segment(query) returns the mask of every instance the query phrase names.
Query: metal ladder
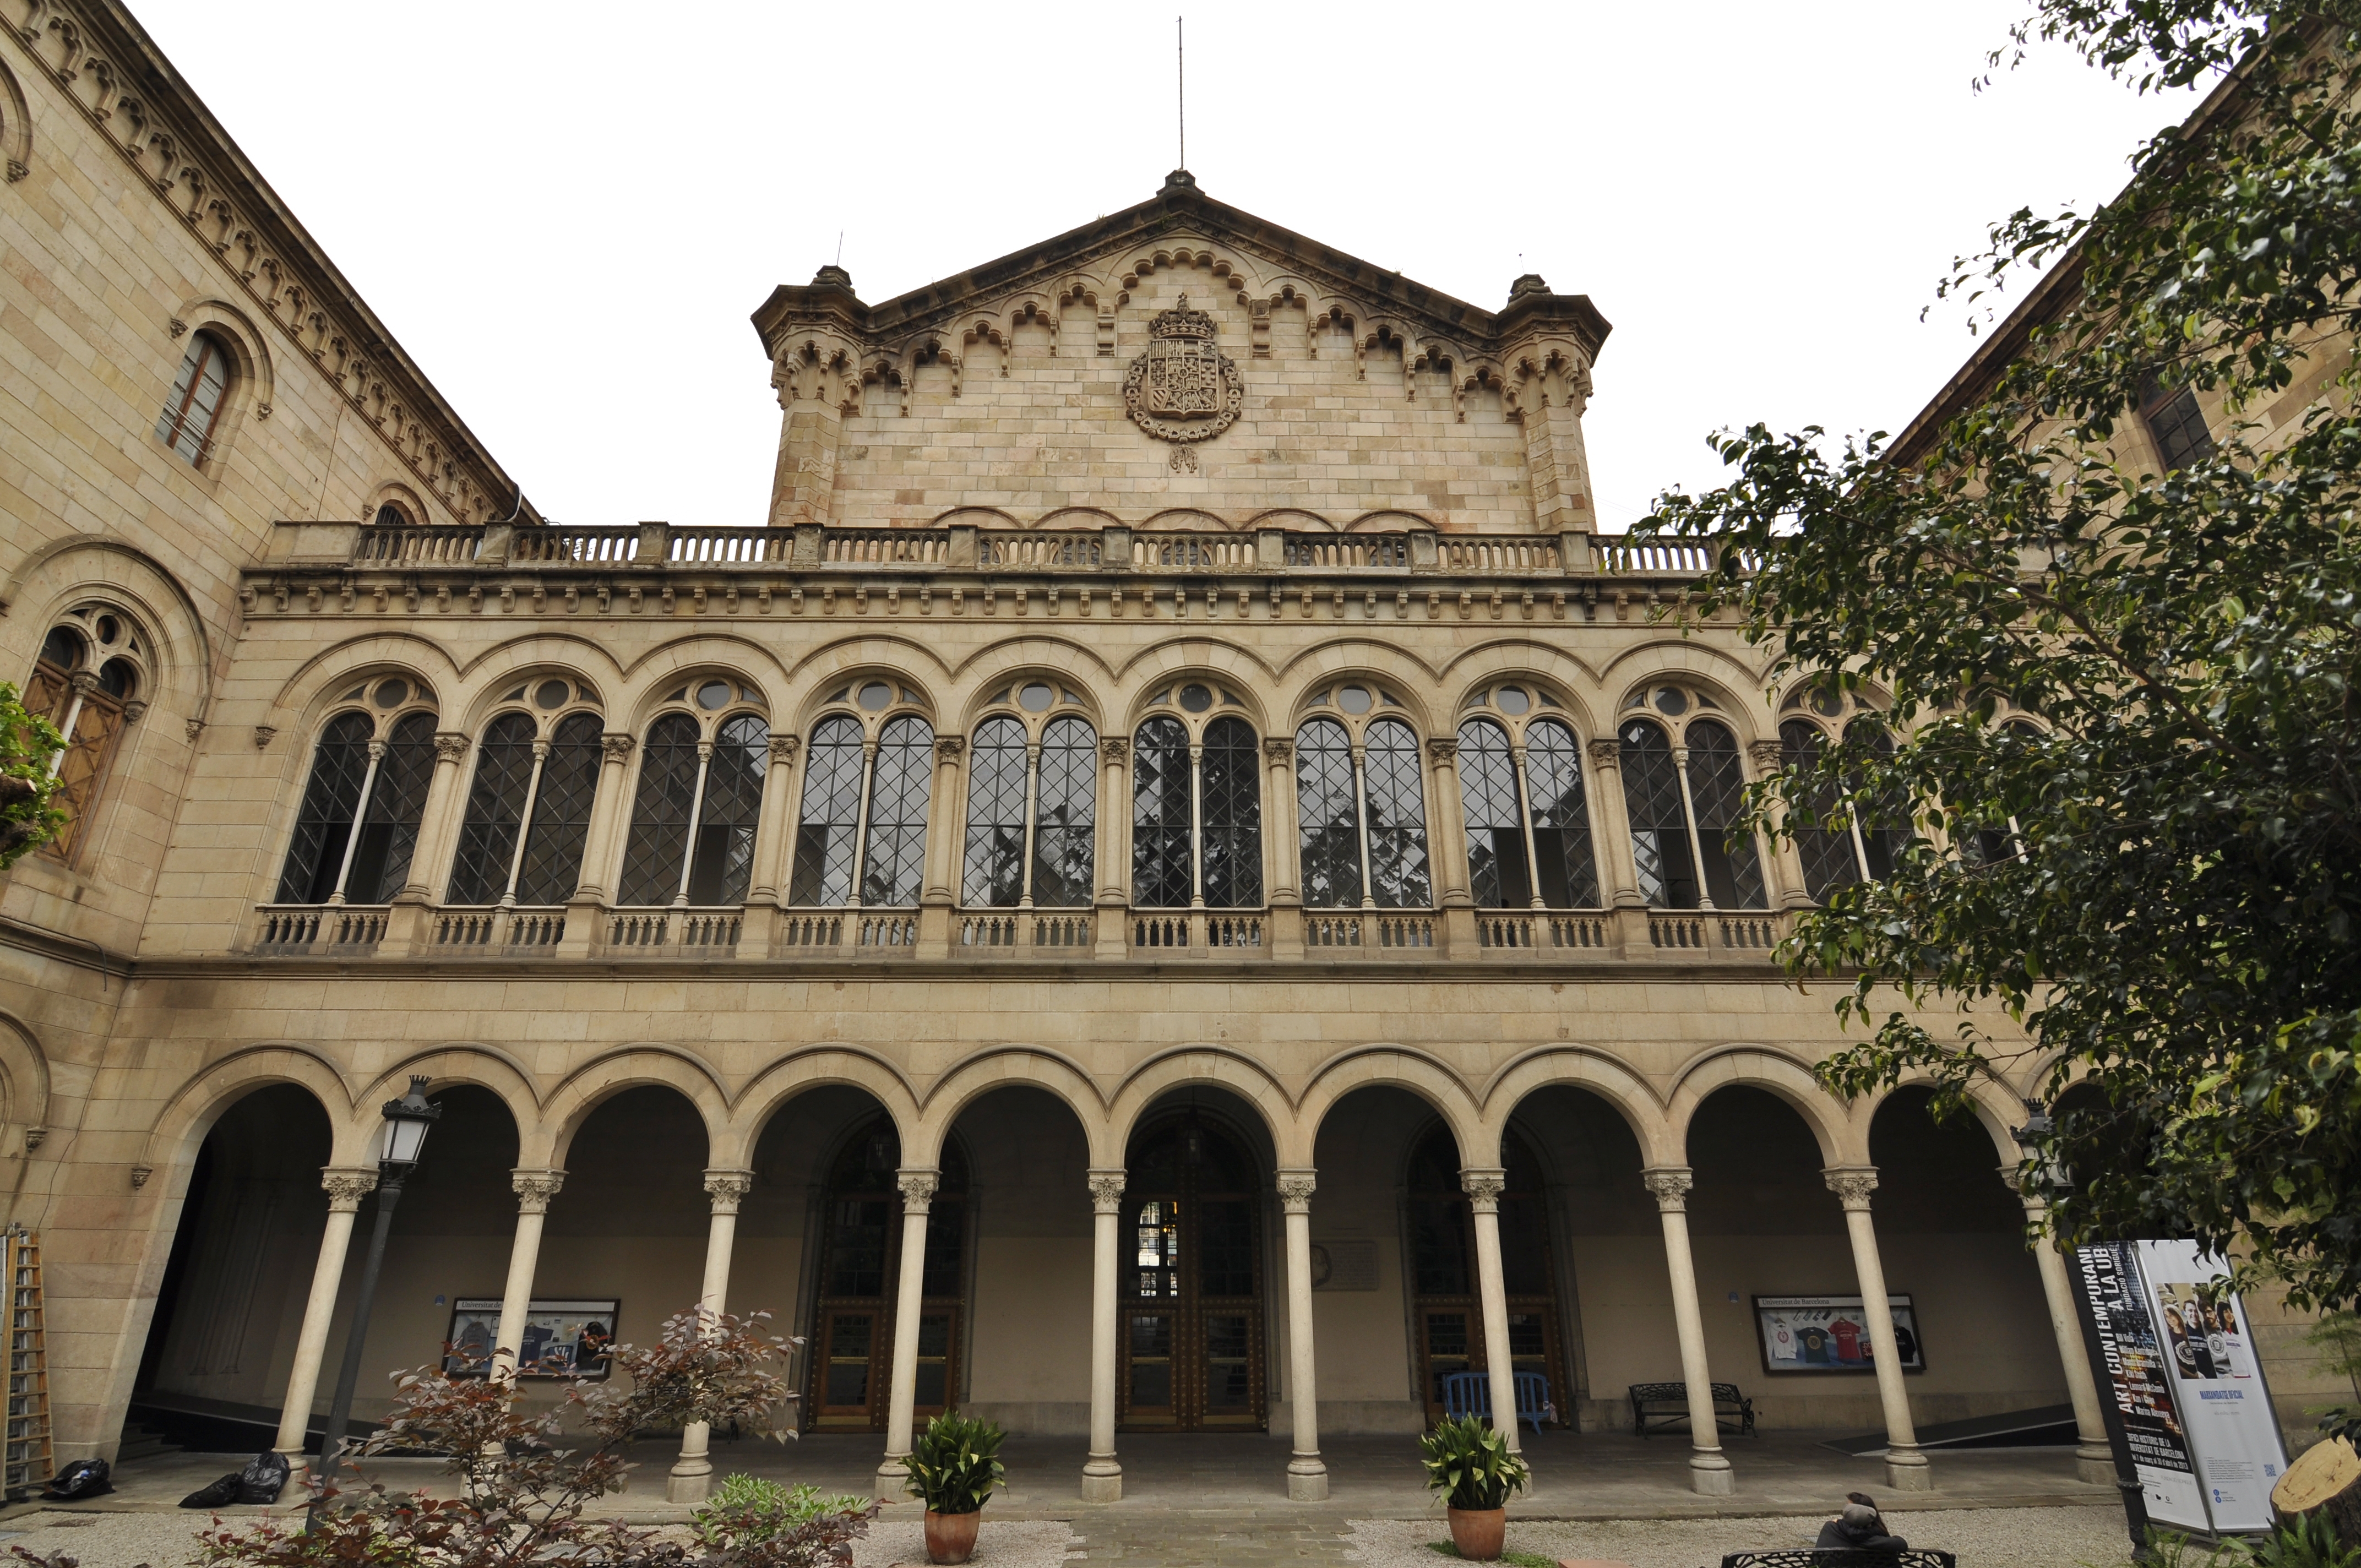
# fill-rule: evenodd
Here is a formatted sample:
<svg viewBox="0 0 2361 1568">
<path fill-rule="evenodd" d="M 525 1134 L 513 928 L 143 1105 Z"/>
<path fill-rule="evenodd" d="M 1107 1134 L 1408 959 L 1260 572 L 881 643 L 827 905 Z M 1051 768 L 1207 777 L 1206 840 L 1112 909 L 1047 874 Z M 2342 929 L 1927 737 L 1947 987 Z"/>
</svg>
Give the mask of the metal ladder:
<svg viewBox="0 0 2361 1568">
<path fill-rule="evenodd" d="M 5 1264 L 0 1264 L 6 1295 L 7 1375 L 4 1486 L 8 1501 L 21 1500 L 39 1490 L 52 1474 L 53 1463 L 49 1398 L 47 1373 L 42 1273 L 38 1235 L 14 1227 L 5 1234 Z"/>
</svg>

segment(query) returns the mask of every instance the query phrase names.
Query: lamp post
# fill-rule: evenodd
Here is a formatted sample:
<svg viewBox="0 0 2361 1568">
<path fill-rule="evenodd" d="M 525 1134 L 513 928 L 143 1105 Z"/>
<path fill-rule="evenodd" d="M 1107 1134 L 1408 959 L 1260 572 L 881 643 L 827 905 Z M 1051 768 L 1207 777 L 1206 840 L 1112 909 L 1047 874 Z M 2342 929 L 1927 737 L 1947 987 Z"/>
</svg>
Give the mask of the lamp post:
<svg viewBox="0 0 2361 1568">
<path fill-rule="evenodd" d="M 441 1107 L 424 1100 L 425 1076 L 412 1076 L 406 1096 L 385 1104 L 382 1113 L 387 1124 L 379 1162 L 376 1223 L 359 1282 L 357 1304 L 323 1441 L 320 1475 L 324 1484 L 335 1481 L 356 1390 L 375 1291 L 392 1216 L 405 1179 L 416 1164 L 429 1130 L 441 1113 Z"/>
<path fill-rule="evenodd" d="M 2064 1162 L 2049 1144 L 2056 1133 L 2056 1123 L 2043 1102 L 2026 1098 L 2026 1122 L 2010 1132 L 2021 1149 L 2024 1190 L 2037 1193 L 2045 1202 L 2053 1195 L 2070 1190 L 2075 1185 Z"/>
</svg>

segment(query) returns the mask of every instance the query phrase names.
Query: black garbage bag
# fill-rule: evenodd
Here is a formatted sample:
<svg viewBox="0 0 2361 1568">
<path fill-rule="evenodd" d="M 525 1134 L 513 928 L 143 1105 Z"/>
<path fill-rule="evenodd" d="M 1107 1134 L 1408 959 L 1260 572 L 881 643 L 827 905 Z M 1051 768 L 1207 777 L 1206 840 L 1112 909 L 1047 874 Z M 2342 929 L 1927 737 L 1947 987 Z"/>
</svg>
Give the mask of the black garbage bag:
<svg viewBox="0 0 2361 1568">
<path fill-rule="evenodd" d="M 249 1461 L 238 1475 L 236 1501 L 242 1504 L 271 1504 L 277 1501 L 290 1476 L 291 1469 L 287 1456 L 267 1449 Z"/>
<path fill-rule="evenodd" d="M 239 1501 L 240 1472 L 231 1472 L 182 1498 L 178 1506 L 184 1508 L 214 1508 L 228 1506 Z"/>
<path fill-rule="evenodd" d="M 72 1462 L 62 1468 L 45 1486 L 43 1496 L 51 1500 L 74 1500 L 96 1497 L 113 1492 L 110 1465 L 104 1459 L 90 1459 Z"/>
</svg>

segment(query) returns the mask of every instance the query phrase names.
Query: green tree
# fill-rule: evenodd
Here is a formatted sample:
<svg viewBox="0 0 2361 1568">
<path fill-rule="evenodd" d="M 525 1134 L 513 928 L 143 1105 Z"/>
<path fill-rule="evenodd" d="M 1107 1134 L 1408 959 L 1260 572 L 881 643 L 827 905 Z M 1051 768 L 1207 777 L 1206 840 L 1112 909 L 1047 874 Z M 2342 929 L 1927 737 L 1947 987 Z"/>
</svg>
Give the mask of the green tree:
<svg viewBox="0 0 2361 1568">
<path fill-rule="evenodd" d="M 1929 1068 L 1951 1097 L 2015 1052 L 1975 1021 L 2003 1008 L 2028 1036 L 2050 1099 L 2080 1075 L 2099 1092 L 2037 1141 L 2045 1169 L 2077 1173 L 2050 1208 L 2060 1236 L 2185 1235 L 2285 1282 L 2299 1305 L 2350 1306 L 2361 1288 L 2361 830 L 2355 683 L 2361 640 L 2361 441 L 2351 347 L 2361 321 L 2361 5 L 2355 0 L 2040 0 L 2016 47 L 2059 41 L 2140 92 L 2231 79 L 2202 113 L 2139 148 L 2125 192 L 2090 214 L 2013 214 L 1938 291 L 1983 310 L 1988 293 L 2043 271 L 2031 328 L 2014 321 L 1973 392 L 1902 449 L 1881 434 L 1844 443 L 1760 426 L 1714 438 L 1730 473 L 1719 489 L 1664 496 L 1640 532 L 1713 540 L 1719 554 L 1697 609 L 1730 609 L 1775 656 L 1776 675 L 1888 694 L 1890 751 L 1861 729 L 1754 788 L 1755 825 L 1772 832 L 1839 826 L 1849 798 L 1916 831 L 1890 880 L 1842 888 L 1802 917 L 1782 956 L 1795 972 L 1847 978 L 1839 1010 L 1874 1033 L 1823 1066 L 1827 1084 L 1853 1095 Z M 2126 434 L 2136 408 L 2186 386 L 2224 409 L 2213 439 L 2162 474 Z M 1957 1007 L 1957 1028 L 1924 1024 Z"/>
<path fill-rule="evenodd" d="M 50 772 L 53 758 L 63 746 L 62 737 L 48 719 L 23 707 L 16 686 L 0 682 L 0 870 L 4 870 L 25 853 L 53 838 L 66 819 L 63 812 L 50 804 L 57 786 Z"/>
</svg>

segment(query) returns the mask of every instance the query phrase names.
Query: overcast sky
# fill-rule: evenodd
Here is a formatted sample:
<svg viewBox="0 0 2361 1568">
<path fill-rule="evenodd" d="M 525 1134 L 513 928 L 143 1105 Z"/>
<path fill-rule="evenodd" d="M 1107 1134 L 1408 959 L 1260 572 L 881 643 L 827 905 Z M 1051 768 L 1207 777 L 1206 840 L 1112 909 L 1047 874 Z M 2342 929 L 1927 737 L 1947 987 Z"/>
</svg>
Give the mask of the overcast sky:
<svg viewBox="0 0 2361 1568">
<path fill-rule="evenodd" d="M 414 8 L 288 0 L 131 0 L 138 16 L 279 192 L 545 515 L 576 523 L 744 524 L 764 517 L 779 416 L 749 313 L 777 282 L 806 282 L 839 244 L 861 297 L 874 302 L 1148 198 L 1175 162 L 1172 10 L 1124 5 L 522 3 L 478 0 L 429 26 Z M 2010 209 L 2102 200 L 2120 187 L 2137 140 L 2188 112 L 2190 99 L 2140 99 L 2054 48 L 1977 95 L 1970 83 L 2030 0 L 1654 5 L 1188 4 L 1188 162 L 1207 194 L 1491 310 L 1522 270 L 1591 299 L 1612 324 L 1585 427 L 1605 521 L 1622 527 L 1664 487 L 1713 482 L 1706 434 L 1731 423 L 1900 429 L 1972 347 L 1958 306 L 1918 318 L 1943 268 Z"/>
</svg>

